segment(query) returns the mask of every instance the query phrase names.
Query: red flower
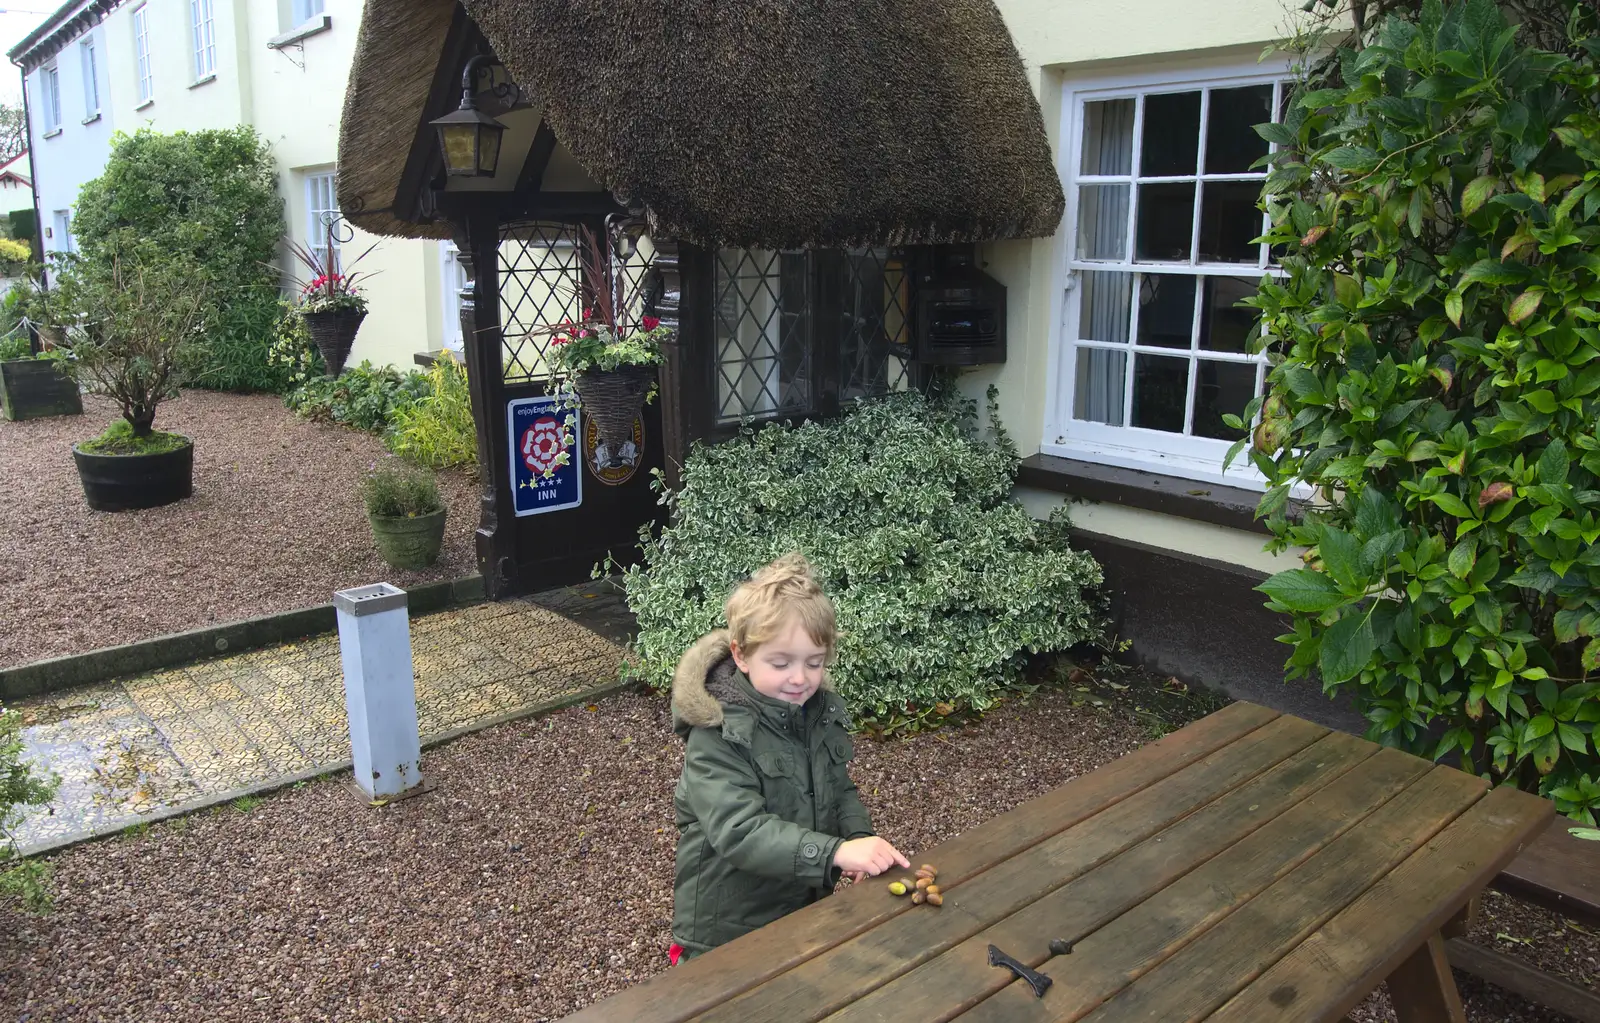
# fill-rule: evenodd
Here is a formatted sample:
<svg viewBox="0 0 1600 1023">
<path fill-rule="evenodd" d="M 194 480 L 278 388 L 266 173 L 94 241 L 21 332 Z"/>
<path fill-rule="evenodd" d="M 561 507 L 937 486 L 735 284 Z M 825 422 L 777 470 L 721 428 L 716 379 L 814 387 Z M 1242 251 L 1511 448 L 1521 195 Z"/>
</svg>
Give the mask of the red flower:
<svg viewBox="0 0 1600 1023">
<path fill-rule="evenodd" d="M 646 331 L 654 331 L 659 325 L 661 320 L 657 317 L 649 316 L 642 317 L 642 325 Z"/>
<path fill-rule="evenodd" d="M 566 345 L 571 341 L 568 337 L 557 336 L 552 339 L 552 346 Z"/>
</svg>

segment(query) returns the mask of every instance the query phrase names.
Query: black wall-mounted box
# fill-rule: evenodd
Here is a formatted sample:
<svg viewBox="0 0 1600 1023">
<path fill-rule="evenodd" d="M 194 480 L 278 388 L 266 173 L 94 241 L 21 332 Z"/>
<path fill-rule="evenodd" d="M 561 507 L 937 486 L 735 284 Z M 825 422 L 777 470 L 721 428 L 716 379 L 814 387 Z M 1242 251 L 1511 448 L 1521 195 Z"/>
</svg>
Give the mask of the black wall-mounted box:
<svg viewBox="0 0 1600 1023">
<path fill-rule="evenodd" d="M 963 366 L 1002 363 L 1006 360 L 1006 288 L 976 266 L 975 245 L 938 245 L 920 251 L 915 289 L 911 359 L 931 365 Z"/>
</svg>

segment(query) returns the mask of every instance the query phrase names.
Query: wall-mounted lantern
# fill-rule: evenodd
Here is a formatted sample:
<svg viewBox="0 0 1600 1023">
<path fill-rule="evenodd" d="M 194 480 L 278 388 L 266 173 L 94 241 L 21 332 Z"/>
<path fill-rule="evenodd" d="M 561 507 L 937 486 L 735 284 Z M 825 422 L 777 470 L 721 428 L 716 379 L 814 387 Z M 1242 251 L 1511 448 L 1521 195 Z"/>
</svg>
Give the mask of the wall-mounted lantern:
<svg viewBox="0 0 1600 1023">
<path fill-rule="evenodd" d="M 496 172 L 505 124 L 476 108 L 474 80 L 480 68 L 493 63 L 490 57 L 480 54 L 469 61 L 463 72 L 463 92 L 459 109 L 430 122 L 436 129 L 448 175 L 467 177 L 493 177 Z"/>
</svg>

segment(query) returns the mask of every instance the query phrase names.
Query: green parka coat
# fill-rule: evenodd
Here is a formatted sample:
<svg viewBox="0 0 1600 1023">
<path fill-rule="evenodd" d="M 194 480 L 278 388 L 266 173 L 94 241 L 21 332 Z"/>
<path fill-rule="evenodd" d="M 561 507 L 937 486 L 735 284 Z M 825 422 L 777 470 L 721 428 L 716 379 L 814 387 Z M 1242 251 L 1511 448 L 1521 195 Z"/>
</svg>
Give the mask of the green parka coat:
<svg viewBox="0 0 1600 1023">
<path fill-rule="evenodd" d="M 683 771 L 675 793 L 676 822 L 681 836 L 677 847 L 673 936 L 690 957 L 743 935 L 829 894 L 841 875 L 832 860 L 841 841 L 873 835 L 870 819 L 845 768 L 854 751 L 845 704 L 826 684 L 801 707 L 759 694 L 733 663 L 725 631 L 705 636 L 683 656 L 675 673 L 672 696 L 674 728 L 686 744 Z"/>
</svg>

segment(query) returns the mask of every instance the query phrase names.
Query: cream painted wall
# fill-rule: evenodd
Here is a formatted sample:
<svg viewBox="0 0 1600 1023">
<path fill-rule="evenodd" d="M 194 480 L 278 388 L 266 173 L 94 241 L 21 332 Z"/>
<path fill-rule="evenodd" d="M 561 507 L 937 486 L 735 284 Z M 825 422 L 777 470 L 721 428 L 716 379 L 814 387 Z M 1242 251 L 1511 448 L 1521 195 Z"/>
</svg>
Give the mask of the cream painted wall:
<svg viewBox="0 0 1600 1023">
<path fill-rule="evenodd" d="M 1298 2 L 1269 0 L 995 0 L 1027 68 L 1053 149 L 1059 153 L 1063 83 L 1074 77 L 1103 74 L 1110 70 L 1161 70 L 1176 64 L 1253 60 L 1271 43 L 1290 35 Z M 1050 349 L 1065 305 L 1055 269 L 1065 257 L 1065 225 L 1050 238 L 983 245 L 978 252 L 985 270 L 1008 288 L 1008 354 L 1004 365 L 973 368 L 962 375 L 962 387 L 969 395 L 981 399 L 991 383 L 999 389 L 1001 415 L 1025 456 L 1040 451 L 1053 366 Z M 1263 538 L 1258 534 L 1112 505 L 1085 503 L 1073 506 L 1073 520 L 1082 529 L 1271 572 L 1298 564 L 1292 557 L 1272 557 L 1261 551 Z M 1060 495 L 1019 489 L 1018 495 L 1035 514 L 1046 514 L 1061 503 Z"/>
<path fill-rule="evenodd" d="M 304 244 L 308 237 L 305 172 L 331 169 L 337 159 L 339 122 L 362 10 L 361 0 L 324 0 L 331 27 L 281 49 L 270 49 L 267 42 L 291 30 L 289 0 L 213 0 L 218 66 L 213 80 L 196 83 L 189 0 L 147 0 L 120 5 L 95 29 L 104 50 L 106 121 L 129 133 L 145 126 L 164 133 L 253 124 L 275 154 L 289 237 Z M 435 242 L 383 239 L 359 233 L 342 247 L 348 259 L 377 244 L 358 268 L 373 275 L 365 282 L 370 311 L 353 348 L 352 359 L 411 368 L 414 354 L 443 345 L 443 316 L 439 245 Z M 132 15 L 142 6 L 148 10 L 154 100 L 139 102 Z M 108 155 L 107 140 L 92 153 L 79 154 L 84 178 L 95 176 Z M 282 265 L 298 273 L 299 268 L 285 244 L 280 254 Z"/>
</svg>

